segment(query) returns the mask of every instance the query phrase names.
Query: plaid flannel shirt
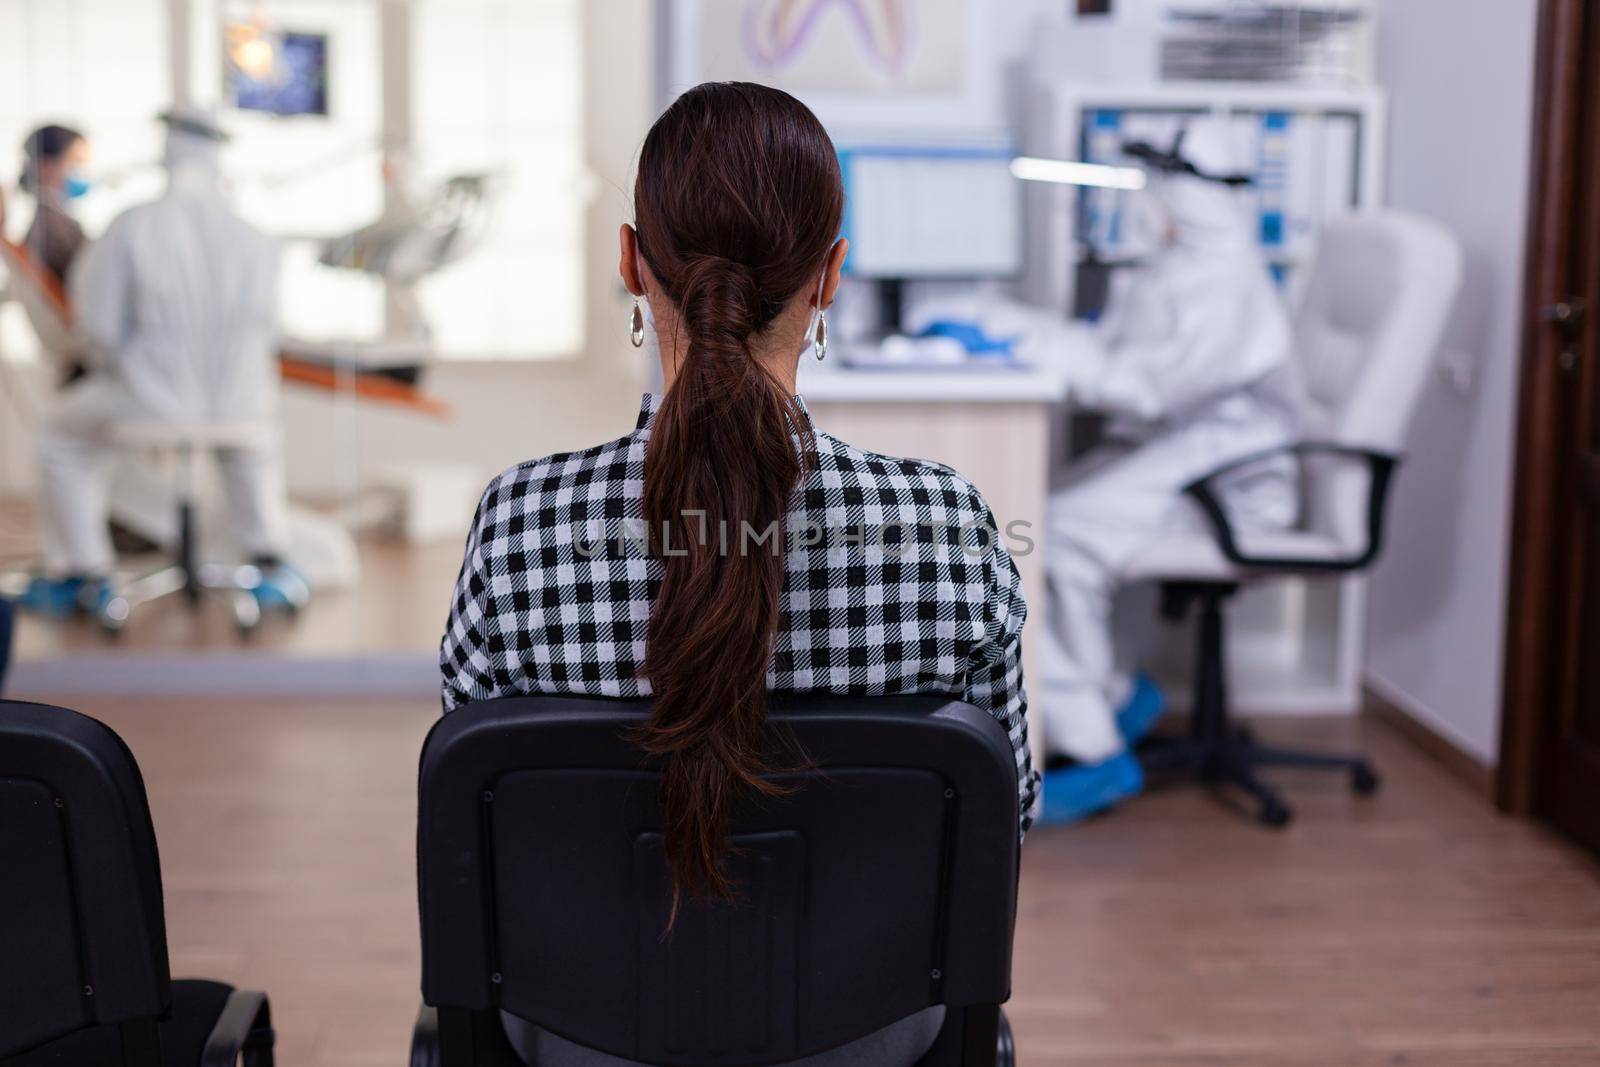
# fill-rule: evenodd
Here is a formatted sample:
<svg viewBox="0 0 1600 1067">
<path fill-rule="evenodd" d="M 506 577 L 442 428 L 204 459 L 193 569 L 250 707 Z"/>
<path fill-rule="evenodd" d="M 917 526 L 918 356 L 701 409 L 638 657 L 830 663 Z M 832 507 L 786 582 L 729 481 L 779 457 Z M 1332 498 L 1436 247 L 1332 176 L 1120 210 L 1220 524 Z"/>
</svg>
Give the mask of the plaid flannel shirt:
<svg viewBox="0 0 1600 1067">
<path fill-rule="evenodd" d="M 1026 614 L 1018 575 L 983 497 L 964 477 L 940 464 L 875 455 L 816 430 L 816 464 L 792 503 L 785 525 L 783 613 L 766 684 L 771 691 L 864 695 L 948 693 L 990 713 L 1006 728 L 1016 757 L 1023 832 L 1032 824 L 1039 798 L 1038 777 L 1030 763 L 1020 637 Z M 523 463 L 494 478 L 483 495 L 469 536 L 441 648 L 443 710 L 498 696 L 539 693 L 634 698 L 651 694 L 641 675 L 650 612 L 663 567 L 645 548 L 642 513 L 644 458 L 657 401 L 646 393 L 635 432 L 604 445 Z M 772 549 L 751 531 L 751 551 Z"/>
</svg>

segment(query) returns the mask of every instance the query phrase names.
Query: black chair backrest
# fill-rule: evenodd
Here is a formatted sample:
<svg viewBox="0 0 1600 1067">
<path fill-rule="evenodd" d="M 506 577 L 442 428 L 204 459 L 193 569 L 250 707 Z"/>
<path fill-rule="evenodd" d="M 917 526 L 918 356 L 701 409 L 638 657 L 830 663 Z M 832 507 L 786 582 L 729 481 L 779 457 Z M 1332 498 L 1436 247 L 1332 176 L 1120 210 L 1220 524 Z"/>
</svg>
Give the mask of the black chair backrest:
<svg viewBox="0 0 1600 1067">
<path fill-rule="evenodd" d="M 0 1059 L 90 1025 L 130 1023 L 163 1015 L 171 998 L 158 858 L 143 782 L 131 753 L 116 734 L 98 721 L 59 707 L 0 700 Z"/>
<path fill-rule="evenodd" d="M 937 696 L 790 699 L 775 703 L 772 717 L 807 756 L 804 768 L 776 776 L 795 791 L 747 803 L 734 828 L 732 868 L 743 887 L 737 904 L 687 904 L 667 937 L 671 882 L 663 859 L 655 773 L 626 735 L 647 714 L 648 702 L 552 697 L 503 698 L 458 709 L 435 725 L 424 746 L 420 771 L 418 848 L 424 999 L 444 1012 L 504 1009 L 592 1050 L 663 1066 L 782 1063 L 861 1037 L 931 1005 L 998 1005 L 1008 997 L 1018 855 L 1016 762 L 1004 728 L 979 709 Z"/>
</svg>

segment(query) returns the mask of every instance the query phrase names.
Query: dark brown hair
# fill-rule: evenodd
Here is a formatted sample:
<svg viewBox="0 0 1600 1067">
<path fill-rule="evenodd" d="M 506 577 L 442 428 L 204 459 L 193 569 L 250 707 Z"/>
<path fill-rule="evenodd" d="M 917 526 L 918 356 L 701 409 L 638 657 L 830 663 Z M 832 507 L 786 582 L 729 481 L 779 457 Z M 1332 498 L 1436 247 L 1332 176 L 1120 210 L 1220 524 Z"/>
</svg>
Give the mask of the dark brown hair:
<svg viewBox="0 0 1600 1067">
<path fill-rule="evenodd" d="M 660 799 L 675 891 L 727 898 L 734 888 L 723 866 L 733 805 L 748 792 L 776 793 L 768 774 L 765 681 L 779 622 L 784 569 L 781 534 L 766 543 L 742 540 L 743 523 L 758 536 L 782 520 L 811 454 L 809 423 L 779 379 L 753 355 L 751 345 L 801 291 L 816 289 L 841 224 L 844 194 L 836 152 L 822 125 L 802 103 L 780 90 L 749 83 L 705 83 L 682 94 L 655 122 L 641 150 L 634 197 L 640 255 L 676 314 L 684 342 L 676 377 L 659 406 L 646 452 L 643 509 L 653 545 L 665 569 L 651 614 L 644 674 L 654 693 L 653 713 L 637 740 L 662 760 Z"/>
<path fill-rule="evenodd" d="M 74 144 L 84 139 L 82 133 L 71 127 L 55 124 L 48 124 L 33 130 L 26 139 L 23 146 L 25 161 L 19 180 L 19 185 L 25 192 L 36 193 L 37 173 L 41 164 L 58 160 L 68 152 Z"/>
</svg>

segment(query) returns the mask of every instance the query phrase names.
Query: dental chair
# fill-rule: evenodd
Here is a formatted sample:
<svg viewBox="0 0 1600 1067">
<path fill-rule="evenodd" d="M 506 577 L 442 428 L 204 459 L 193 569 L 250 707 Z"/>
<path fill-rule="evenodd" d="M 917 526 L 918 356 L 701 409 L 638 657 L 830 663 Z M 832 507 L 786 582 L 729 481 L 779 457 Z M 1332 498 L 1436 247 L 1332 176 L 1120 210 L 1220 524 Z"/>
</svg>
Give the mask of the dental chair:
<svg viewBox="0 0 1600 1067">
<path fill-rule="evenodd" d="M 1160 582 L 1164 615 L 1175 620 L 1196 609 L 1198 616 L 1192 715 L 1188 737 L 1150 740 L 1137 753 L 1147 772 L 1187 774 L 1208 783 L 1238 787 L 1256 801 L 1259 821 L 1273 827 L 1289 823 L 1293 812 L 1256 772 L 1263 767 L 1315 768 L 1347 773 L 1356 793 L 1372 793 L 1380 783 L 1364 758 L 1261 746 L 1231 720 L 1227 701 L 1224 605 L 1243 585 L 1285 577 L 1339 578 L 1370 568 L 1382 549 L 1385 507 L 1409 424 L 1431 370 L 1461 278 L 1463 260 L 1456 239 L 1435 223 L 1401 213 L 1387 212 L 1338 221 L 1326 227 L 1295 324 L 1297 352 L 1309 393 L 1310 415 L 1301 442 L 1239 460 L 1200 478 L 1185 489 L 1207 522 L 1199 532 L 1175 536 L 1151 546 L 1132 563 L 1127 579 Z M 1303 518 L 1297 529 L 1256 535 L 1233 528 L 1217 488 L 1225 478 L 1285 452 L 1296 458 L 1300 466 Z"/>
<path fill-rule="evenodd" d="M 938 696 L 785 698 L 771 706 L 774 735 L 798 742 L 773 753 L 790 793 L 749 802 L 734 822 L 730 868 L 743 892 L 733 903 L 686 901 L 667 932 L 672 896 L 656 802 L 657 776 L 628 735 L 648 716 L 649 702 L 543 696 L 493 700 L 465 706 L 439 719 L 424 744 L 419 779 L 418 871 L 424 1005 L 414 1032 L 411 1067 L 524 1067 L 505 1037 L 502 1010 L 584 1048 L 656 1067 L 748 1067 L 784 1063 L 861 1038 L 933 1006 L 944 1005 L 942 1030 L 917 1067 L 1010 1067 L 1015 1059 L 1000 1004 L 1008 998 L 1018 865 L 1017 766 L 1004 728 L 984 711 Z"/>
<path fill-rule="evenodd" d="M 272 1067 L 274 1038 L 267 995 L 213 981 L 170 979 L 157 846 L 138 765 L 120 738 L 100 722 L 62 708 L 0 700 L 0 1022 L 0 1067 L 233 1067 Z"/>
</svg>

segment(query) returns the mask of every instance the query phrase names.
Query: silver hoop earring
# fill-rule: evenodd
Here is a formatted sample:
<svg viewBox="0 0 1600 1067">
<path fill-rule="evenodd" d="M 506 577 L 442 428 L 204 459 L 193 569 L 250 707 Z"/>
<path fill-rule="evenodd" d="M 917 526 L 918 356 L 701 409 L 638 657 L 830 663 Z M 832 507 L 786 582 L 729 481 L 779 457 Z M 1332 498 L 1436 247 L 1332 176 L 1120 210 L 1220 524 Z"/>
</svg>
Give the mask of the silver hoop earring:
<svg viewBox="0 0 1600 1067">
<path fill-rule="evenodd" d="M 642 347 L 645 339 L 645 321 L 640 300 L 635 299 L 630 317 L 630 331 L 629 335 L 632 346 L 636 348 Z"/>
<path fill-rule="evenodd" d="M 819 310 L 818 319 L 813 348 L 816 360 L 820 362 L 826 358 L 828 341 L 825 314 Z"/>
</svg>

